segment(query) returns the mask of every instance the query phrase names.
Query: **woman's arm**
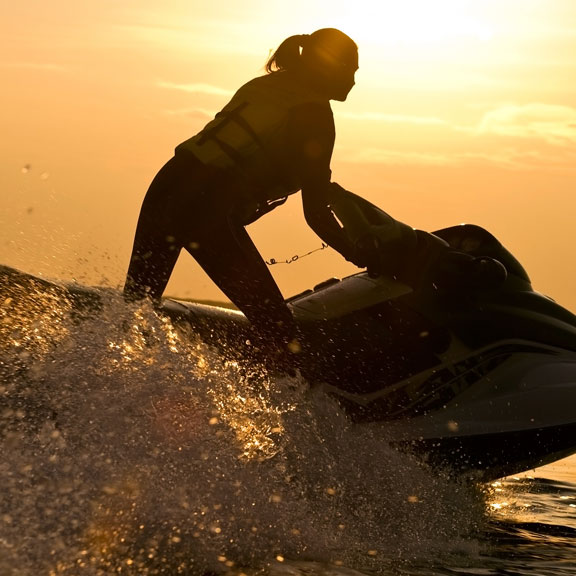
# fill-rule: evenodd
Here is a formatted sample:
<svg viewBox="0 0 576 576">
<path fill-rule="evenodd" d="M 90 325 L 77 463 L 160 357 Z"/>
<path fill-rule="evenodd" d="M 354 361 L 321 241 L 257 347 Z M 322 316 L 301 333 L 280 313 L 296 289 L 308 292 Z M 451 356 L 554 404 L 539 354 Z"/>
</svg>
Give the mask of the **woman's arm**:
<svg viewBox="0 0 576 576">
<path fill-rule="evenodd" d="M 311 103 L 296 107 L 290 116 L 288 128 L 288 148 L 291 159 L 290 163 L 298 173 L 302 188 L 302 198 L 304 215 L 308 224 L 323 241 L 339 252 L 347 259 L 361 266 L 363 263 L 357 261 L 353 244 L 336 218 L 330 206 L 332 198 L 331 193 L 332 187 L 330 165 L 335 137 L 335 130 L 332 112 L 328 104 Z"/>
</svg>

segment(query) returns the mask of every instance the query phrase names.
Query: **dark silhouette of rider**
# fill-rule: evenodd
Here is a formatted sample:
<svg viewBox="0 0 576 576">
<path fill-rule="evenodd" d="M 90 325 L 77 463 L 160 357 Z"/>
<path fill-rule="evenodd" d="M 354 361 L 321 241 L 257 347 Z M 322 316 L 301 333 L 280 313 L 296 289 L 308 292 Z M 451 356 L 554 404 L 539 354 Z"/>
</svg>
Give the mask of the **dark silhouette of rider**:
<svg viewBox="0 0 576 576">
<path fill-rule="evenodd" d="M 296 326 L 282 295 L 266 265 L 245 229 L 247 225 L 283 203 L 288 196 L 301 190 L 304 215 L 308 224 L 323 241 L 361 268 L 366 266 L 373 248 L 353 239 L 363 235 L 356 230 L 353 238 L 346 232 L 344 220 L 333 207 L 345 191 L 331 180 L 330 162 L 335 140 L 335 127 L 329 100 L 345 101 L 355 82 L 355 73 L 358 68 L 358 49 L 353 40 L 339 30 L 327 28 L 308 35 L 292 36 L 283 41 L 266 65 L 267 74 L 250 81 L 239 89 L 228 104 L 196 135 L 177 146 L 174 157 L 161 169 L 151 184 L 142 205 L 124 291 L 126 299 L 136 300 L 148 297 L 160 301 L 182 247 L 190 253 L 225 294 L 246 316 L 261 337 L 284 347 L 297 338 Z M 347 200 L 339 202 L 341 211 L 346 212 Z"/>
</svg>

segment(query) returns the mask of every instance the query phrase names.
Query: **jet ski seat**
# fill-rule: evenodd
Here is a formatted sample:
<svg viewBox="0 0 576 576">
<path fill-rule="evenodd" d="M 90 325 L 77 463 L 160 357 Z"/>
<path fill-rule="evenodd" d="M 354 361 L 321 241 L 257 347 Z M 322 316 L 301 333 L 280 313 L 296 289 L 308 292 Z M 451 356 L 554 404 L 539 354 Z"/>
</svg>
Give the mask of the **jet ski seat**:
<svg viewBox="0 0 576 576">
<path fill-rule="evenodd" d="M 520 263 L 500 242 L 496 237 L 480 226 L 469 224 L 464 224 L 446 228 L 433 232 L 434 235 L 439 237 L 445 241 L 456 250 L 460 251 L 475 257 L 489 257 L 497 260 L 504 265 L 509 275 L 513 275 L 530 285 L 530 279 L 525 269 Z"/>
</svg>

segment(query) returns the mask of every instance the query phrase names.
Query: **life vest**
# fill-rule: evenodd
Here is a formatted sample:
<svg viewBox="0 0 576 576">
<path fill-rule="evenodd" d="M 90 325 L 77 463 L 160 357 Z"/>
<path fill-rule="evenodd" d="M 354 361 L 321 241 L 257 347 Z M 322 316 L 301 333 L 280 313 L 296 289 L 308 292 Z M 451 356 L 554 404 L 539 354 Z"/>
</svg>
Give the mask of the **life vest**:
<svg viewBox="0 0 576 576">
<path fill-rule="evenodd" d="M 273 202 L 296 192 L 302 188 L 298 176 L 286 157 L 286 129 L 290 111 L 296 106 L 307 103 L 319 103 L 330 107 L 329 101 L 306 86 L 289 71 L 279 71 L 253 79 L 238 90 L 231 100 L 201 132 L 180 144 L 176 149 L 176 153 L 183 152 L 191 153 L 205 165 L 231 173 L 242 188 L 249 190 L 258 201 Z"/>
</svg>

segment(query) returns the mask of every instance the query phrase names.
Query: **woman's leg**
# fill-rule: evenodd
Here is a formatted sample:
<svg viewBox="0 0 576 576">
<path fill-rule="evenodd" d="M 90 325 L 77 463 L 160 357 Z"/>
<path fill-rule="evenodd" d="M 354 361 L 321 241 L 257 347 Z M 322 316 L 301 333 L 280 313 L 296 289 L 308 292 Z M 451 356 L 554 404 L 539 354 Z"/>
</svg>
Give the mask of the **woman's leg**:
<svg viewBox="0 0 576 576">
<path fill-rule="evenodd" d="M 196 237 L 185 247 L 198 262 L 210 277 L 226 295 L 246 316 L 261 337 L 284 346 L 297 338 L 297 327 L 279 289 L 268 268 L 244 227 L 229 222 L 227 218 L 221 217 L 209 227 L 198 228 Z"/>
<path fill-rule="evenodd" d="M 148 297 L 157 302 L 161 299 L 181 250 L 174 237 L 157 228 L 148 218 L 141 218 L 138 224 L 131 258 L 124 287 L 124 294 L 127 300 L 133 301 Z"/>
<path fill-rule="evenodd" d="M 128 300 L 138 300 L 147 297 L 159 302 L 166 287 L 181 250 L 175 231 L 176 224 L 171 214 L 174 195 L 190 178 L 185 175 L 173 157 L 158 173 L 151 184 L 142 205 L 136 230 L 133 248 L 123 293 Z"/>
</svg>

